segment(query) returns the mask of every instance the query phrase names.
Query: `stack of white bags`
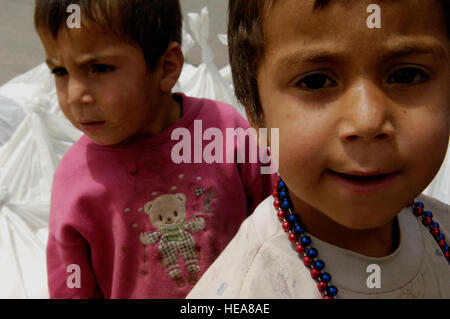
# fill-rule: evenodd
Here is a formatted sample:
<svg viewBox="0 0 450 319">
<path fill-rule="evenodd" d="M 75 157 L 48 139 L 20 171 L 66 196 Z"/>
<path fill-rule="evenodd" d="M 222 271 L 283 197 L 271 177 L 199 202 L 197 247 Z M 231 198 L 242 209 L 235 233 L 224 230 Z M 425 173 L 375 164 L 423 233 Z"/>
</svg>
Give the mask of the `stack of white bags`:
<svg viewBox="0 0 450 319">
<path fill-rule="evenodd" d="M 15 78 L 0 88 L 0 298 L 48 298 L 45 258 L 45 250 L 48 233 L 49 204 L 53 174 L 64 153 L 82 135 L 64 117 L 58 106 L 54 80 L 44 63 Z M 200 14 L 192 13 L 188 15 L 188 22 L 193 38 L 187 31 L 183 31 L 183 50 L 185 54 L 195 45 L 199 45 L 202 53 L 202 63 L 198 66 L 186 64 L 176 89 L 191 96 L 211 98 L 234 105 L 239 112 L 244 115 L 243 109 L 234 98 L 229 65 L 220 71 L 214 63 L 214 55 L 208 43 L 209 37 L 209 22 L 208 11 L 205 7 Z M 439 174 L 425 192 L 430 195 L 450 204 L 450 161 L 448 156 Z M 220 35 L 221 40 L 226 46 L 226 36 Z"/>
</svg>

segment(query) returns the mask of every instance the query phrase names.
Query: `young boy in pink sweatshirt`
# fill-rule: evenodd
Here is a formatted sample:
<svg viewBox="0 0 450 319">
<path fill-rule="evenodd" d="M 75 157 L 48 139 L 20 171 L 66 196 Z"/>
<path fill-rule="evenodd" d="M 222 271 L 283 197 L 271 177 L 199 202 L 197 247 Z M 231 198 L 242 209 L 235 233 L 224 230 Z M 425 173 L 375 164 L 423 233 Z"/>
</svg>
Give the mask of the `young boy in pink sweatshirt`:
<svg viewBox="0 0 450 319">
<path fill-rule="evenodd" d="M 198 136 L 198 123 L 203 130 L 213 129 L 216 134 L 230 128 L 249 128 L 248 124 L 231 106 L 210 100 L 193 98 L 171 92 L 180 74 L 183 64 L 181 47 L 181 14 L 178 0 L 93 1 L 37 0 L 35 11 L 35 25 L 46 51 L 46 62 L 54 75 L 60 107 L 67 119 L 85 134 L 66 153 L 55 174 L 52 194 L 47 255 L 50 298 L 183 298 L 236 233 L 240 224 L 269 193 L 273 182 L 273 175 L 261 175 L 261 164 L 212 161 L 179 161 L 191 157 L 190 149 L 183 147 L 181 153 L 176 136 Z M 230 143 L 238 140 L 235 136 L 221 148 L 216 146 L 213 158 L 220 153 L 230 152 Z M 201 151 L 207 143 L 203 139 L 194 143 L 193 153 Z M 233 144 L 231 157 L 237 158 L 239 144 Z M 250 137 L 248 144 L 255 143 Z"/>
</svg>

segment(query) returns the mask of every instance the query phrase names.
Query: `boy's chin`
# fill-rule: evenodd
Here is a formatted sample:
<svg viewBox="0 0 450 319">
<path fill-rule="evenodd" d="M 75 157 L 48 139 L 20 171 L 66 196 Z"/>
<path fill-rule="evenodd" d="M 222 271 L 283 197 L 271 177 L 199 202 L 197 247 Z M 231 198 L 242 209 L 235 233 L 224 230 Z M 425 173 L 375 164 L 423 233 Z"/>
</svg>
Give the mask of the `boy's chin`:
<svg viewBox="0 0 450 319">
<path fill-rule="evenodd" d="M 126 138 L 119 136 L 106 136 L 99 134 L 95 134 L 88 132 L 83 132 L 85 135 L 89 137 L 89 139 L 97 145 L 102 146 L 126 146 L 131 144 L 135 142 L 138 142 L 146 138 L 139 136 L 133 136 Z"/>
<path fill-rule="evenodd" d="M 87 136 L 88 136 L 91 141 L 97 145 L 102 146 L 109 146 L 120 145 L 125 142 L 117 138 L 117 140 L 99 137 L 91 134 L 83 133 Z"/>
<path fill-rule="evenodd" d="M 338 224 L 346 228 L 353 230 L 367 230 L 376 229 L 390 224 L 403 208 L 393 207 L 381 207 L 377 207 L 353 208 L 343 208 L 342 210 L 336 209 L 331 212 L 333 213 L 327 216 Z"/>
</svg>

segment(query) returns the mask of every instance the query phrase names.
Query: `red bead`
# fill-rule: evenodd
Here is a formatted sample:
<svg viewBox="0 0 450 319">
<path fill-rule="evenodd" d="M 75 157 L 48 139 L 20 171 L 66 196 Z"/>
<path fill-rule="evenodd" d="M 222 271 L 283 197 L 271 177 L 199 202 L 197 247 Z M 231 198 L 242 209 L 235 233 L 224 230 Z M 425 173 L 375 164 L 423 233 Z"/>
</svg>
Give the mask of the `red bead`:
<svg viewBox="0 0 450 319">
<path fill-rule="evenodd" d="M 282 225 L 282 226 L 284 230 L 284 231 L 288 232 L 290 230 L 290 226 L 288 222 L 284 222 Z"/>
<path fill-rule="evenodd" d="M 445 257 L 448 261 L 450 259 L 450 255 L 449 251 L 445 251 L 444 254 Z"/>
<path fill-rule="evenodd" d="M 444 239 L 440 239 L 438 243 L 441 248 L 443 248 L 445 246 L 445 242 Z"/>
<path fill-rule="evenodd" d="M 297 244 L 296 251 L 298 254 L 304 254 L 305 250 L 306 249 L 302 246 L 304 245 L 299 244 L 298 246 Z"/>
<path fill-rule="evenodd" d="M 273 190 L 272 196 L 275 198 L 279 197 L 278 196 L 278 192 L 275 190 L 274 192 Z"/>
<path fill-rule="evenodd" d="M 295 243 L 297 241 L 297 237 L 296 235 L 291 233 L 289 236 L 289 238 L 290 242 Z"/>
<path fill-rule="evenodd" d="M 323 299 L 334 299 L 330 296 L 323 296 Z"/>
<path fill-rule="evenodd" d="M 278 175 L 276 179 L 277 183 L 279 183 L 281 179 L 280 178 Z"/>
<path fill-rule="evenodd" d="M 416 216 L 421 216 L 423 212 L 423 209 L 420 207 L 415 207 L 413 211 Z"/>
<path fill-rule="evenodd" d="M 319 281 L 318 286 L 319 291 L 323 292 L 324 291 L 326 290 L 327 286 L 328 285 L 324 282 L 320 282 Z"/>
<path fill-rule="evenodd" d="M 311 266 L 312 262 L 312 259 L 309 257 L 307 256 L 303 258 L 303 263 L 306 264 L 304 265 L 308 267 Z"/>
<path fill-rule="evenodd" d="M 311 277 L 315 279 L 318 278 L 319 274 L 320 276 L 320 271 L 316 269 L 312 269 L 311 272 Z"/>
<path fill-rule="evenodd" d="M 279 210 L 277 214 L 278 218 L 281 220 L 283 220 L 285 217 L 285 215 L 283 211 L 281 210 Z"/>
<path fill-rule="evenodd" d="M 275 200 L 274 202 L 274 206 L 277 210 L 280 206 L 280 201 L 279 200 Z"/>
<path fill-rule="evenodd" d="M 432 221 L 430 217 L 425 217 L 422 221 L 422 223 L 426 226 L 432 225 L 431 224 Z"/>
<path fill-rule="evenodd" d="M 431 231 L 434 236 L 438 236 L 439 234 L 439 229 L 437 228 L 433 228 L 432 231 Z"/>
</svg>

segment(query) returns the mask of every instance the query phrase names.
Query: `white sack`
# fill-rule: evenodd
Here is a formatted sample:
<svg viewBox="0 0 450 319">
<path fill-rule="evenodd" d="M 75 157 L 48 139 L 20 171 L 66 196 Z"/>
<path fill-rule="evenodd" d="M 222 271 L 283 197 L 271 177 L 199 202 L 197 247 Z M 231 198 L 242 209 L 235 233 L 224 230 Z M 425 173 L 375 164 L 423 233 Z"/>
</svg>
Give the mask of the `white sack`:
<svg viewBox="0 0 450 319">
<path fill-rule="evenodd" d="M 53 78 L 44 63 L 9 82 L 0 88 L 0 94 L 20 105 L 24 116 L 22 121 L 6 144 L 0 150 L 0 298 L 48 298 L 45 252 L 48 233 L 48 221 L 51 186 L 54 172 L 64 153 L 82 135 L 64 117 L 58 106 Z"/>
<path fill-rule="evenodd" d="M 207 98 L 217 100 L 233 105 L 235 105 L 234 93 L 230 87 L 225 81 L 221 75 L 217 67 L 214 63 L 214 55 L 208 43 L 209 37 L 209 29 L 210 25 L 209 20 L 209 15 L 207 7 L 202 9 L 200 14 L 194 13 L 189 13 L 188 16 L 189 24 L 193 37 L 201 49 L 202 63 L 198 66 L 193 75 L 189 79 L 184 77 L 180 87 L 181 91 L 191 96 Z M 235 106 L 238 111 L 243 112 L 239 108 Z"/>
<path fill-rule="evenodd" d="M 0 147 L 6 143 L 10 138 L 14 132 L 17 127 L 23 119 L 25 115 L 24 114 L 19 104 L 12 100 L 4 96 L 0 96 Z"/>
</svg>

